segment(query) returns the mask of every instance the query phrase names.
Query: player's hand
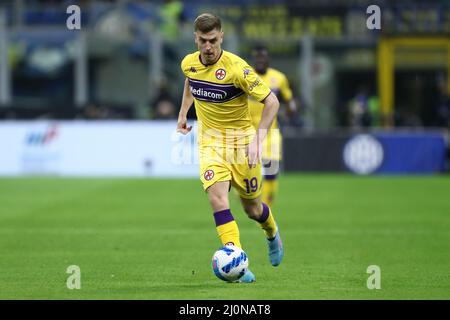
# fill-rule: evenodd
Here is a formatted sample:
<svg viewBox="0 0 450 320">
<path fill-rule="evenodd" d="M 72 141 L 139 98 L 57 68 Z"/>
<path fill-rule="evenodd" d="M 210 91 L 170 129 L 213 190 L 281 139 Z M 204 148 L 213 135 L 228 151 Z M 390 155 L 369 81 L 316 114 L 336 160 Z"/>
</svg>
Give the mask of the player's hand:
<svg viewBox="0 0 450 320">
<path fill-rule="evenodd" d="M 187 126 L 187 119 L 185 118 L 181 118 L 183 119 L 178 119 L 177 127 L 176 131 L 181 133 L 184 135 L 188 134 L 192 129 L 192 126 Z"/>
<path fill-rule="evenodd" d="M 287 105 L 286 108 L 286 115 L 289 119 L 293 119 L 293 118 L 297 117 L 298 109 L 297 110 L 297 105 L 294 100 L 290 100 Z"/>
<path fill-rule="evenodd" d="M 255 137 L 247 146 L 246 151 L 246 155 L 248 158 L 248 162 L 249 168 L 255 168 L 257 164 L 261 161 L 262 146 L 261 145 L 258 141 L 257 137 L 255 135 Z"/>
<path fill-rule="evenodd" d="M 295 108 L 293 108 L 289 106 L 286 109 L 286 114 L 288 118 L 292 118 L 296 116 L 297 116 L 297 109 Z"/>
</svg>

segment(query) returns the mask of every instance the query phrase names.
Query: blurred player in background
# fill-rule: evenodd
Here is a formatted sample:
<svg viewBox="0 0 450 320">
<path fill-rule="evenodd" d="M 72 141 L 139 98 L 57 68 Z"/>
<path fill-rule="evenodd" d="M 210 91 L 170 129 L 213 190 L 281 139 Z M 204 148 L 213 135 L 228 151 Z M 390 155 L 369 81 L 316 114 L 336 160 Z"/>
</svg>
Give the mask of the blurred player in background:
<svg viewBox="0 0 450 320">
<path fill-rule="evenodd" d="M 274 199 L 278 191 L 278 183 L 277 176 L 282 154 L 281 145 L 282 147 L 282 137 L 279 128 L 276 116 L 271 127 L 268 131 L 267 136 L 263 143 L 262 159 L 264 180 L 262 186 L 262 201 L 271 207 Z M 279 100 L 287 104 L 287 114 L 291 117 L 296 114 L 297 108 L 295 101 L 286 76 L 281 72 L 275 69 L 269 67 L 269 54 L 267 48 L 261 45 L 257 45 L 252 49 L 253 68 L 264 83 L 268 85 L 274 94 L 276 94 Z M 249 104 L 253 127 L 258 128 L 265 106 L 249 95 Z"/>
<path fill-rule="evenodd" d="M 187 113 L 194 101 L 199 125 L 199 141 L 200 177 L 214 213 L 216 228 L 223 245 L 232 244 L 241 248 L 239 229 L 230 210 L 228 194 L 232 185 L 239 194 L 242 205 L 249 218 L 258 222 L 266 235 L 269 252 L 269 260 L 273 266 L 279 265 L 283 256 L 283 248 L 278 228 L 269 206 L 261 201 L 261 150 L 263 141 L 279 109 L 279 101 L 269 88 L 242 58 L 221 49 L 223 38 L 220 18 L 211 14 L 201 14 L 194 22 L 194 33 L 198 51 L 188 55 L 181 61 L 181 69 L 186 77 L 181 107 L 178 120 L 177 131 L 187 135 L 193 126 L 187 126 Z M 248 94 L 265 106 L 256 131 L 252 125 L 248 104 Z M 256 278 L 249 269 L 241 278 L 240 282 L 253 282 Z"/>
</svg>

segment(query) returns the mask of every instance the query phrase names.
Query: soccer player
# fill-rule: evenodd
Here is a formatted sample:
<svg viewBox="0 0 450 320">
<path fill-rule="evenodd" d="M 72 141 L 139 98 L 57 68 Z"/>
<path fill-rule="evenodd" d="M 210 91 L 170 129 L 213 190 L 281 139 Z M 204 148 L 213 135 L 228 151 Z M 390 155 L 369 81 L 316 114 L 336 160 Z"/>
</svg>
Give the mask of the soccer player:
<svg viewBox="0 0 450 320">
<path fill-rule="evenodd" d="M 283 256 L 283 248 L 278 227 L 269 206 L 261 201 L 261 151 L 262 143 L 279 109 L 279 103 L 276 96 L 243 59 L 229 52 L 222 50 L 223 34 L 220 18 L 212 14 L 205 13 L 198 16 L 194 22 L 194 37 L 199 50 L 186 56 L 181 63 L 181 69 L 186 77 L 182 101 L 178 119 L 177 131 L 187 135 L 193 127 L 187 125 L 187 113 L 194 101 L 198 120 L 198 130 L 200 170 L 200 178 L 212 209 L 218 234 L 223 245 L 232 244 L 241 248 L 239 229 L 230 210 L 228 195 L 231 185 L 237 190 L 244 210 L 248 217 L 258 222 L 266 235 L 271 265 L 276 266 L 280 264 Z M 248 102 L 248 94 L 265 105 L 257 131 L 252 125 Z M 256 280 L 254 274 L 249 270 L 240 278 L 240 282 L 252 282 Z"/>
<path fill-rule="evenodd" d="M 262 159 L 264 180 L 262 184 L 262 201 L 272 208 L 273 201 L 278 191 L 278 183 L 277 176 L 282 154 L 281 150 L 282 138 L 279 128 L 276 116 L 271 127 L 268 131 L 267 136 L 263 143 Z M 287 104 L 287 114 L 290 116 L 294 115 L 297 109 L 295 101 L 286 76 L 281 72 L 273 68 L 269 68 L 269 56 L 267 48 L 259 44 L 252 49 L 253 66 L 260 79 L 269 86 L 273 93 L 275 93 L 279 99 Z M 253 127 L 257 128 L 261 119 L 265 105 L 249 95 L 249 104 Z"/>
</svg>

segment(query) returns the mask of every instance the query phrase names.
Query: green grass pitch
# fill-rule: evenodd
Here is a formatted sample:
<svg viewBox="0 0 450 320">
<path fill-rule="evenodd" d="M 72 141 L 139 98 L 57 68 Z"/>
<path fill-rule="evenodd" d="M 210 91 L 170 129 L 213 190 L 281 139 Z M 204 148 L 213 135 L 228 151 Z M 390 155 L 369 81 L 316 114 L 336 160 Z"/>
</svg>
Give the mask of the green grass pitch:
<svg viewBox="0 0 450 320">
<path fill-rule="evenodd" d="M 232 211 L 240 227 L 241 240 L 250 260 L 250 266 L 258 281 L 252 284 L 228 284 L 216 278 L 211 269 L 211 256 L 220 246 L 211 211 L 198 179 L 160 179 L 0 178 L 0 299 L 306 299 L 450 299 L 450 180 L 446 177 L 360 177 L 345 175 L 282 175 L 280 181 L 280 193 L 273 210 L 279 225 L 285 248 L 284 262 L 277 268 L 270 266 L 262 230 L 245 216 L 234 193 L 230 193 Z M 72 264 L 81 268 L 81 289 L 70 290 L 66 287 L 67 269 Z M 381 270 L 381 289 L 368 290 L 367 284 L 369 265 L 378 265 Z"/>
</svg>

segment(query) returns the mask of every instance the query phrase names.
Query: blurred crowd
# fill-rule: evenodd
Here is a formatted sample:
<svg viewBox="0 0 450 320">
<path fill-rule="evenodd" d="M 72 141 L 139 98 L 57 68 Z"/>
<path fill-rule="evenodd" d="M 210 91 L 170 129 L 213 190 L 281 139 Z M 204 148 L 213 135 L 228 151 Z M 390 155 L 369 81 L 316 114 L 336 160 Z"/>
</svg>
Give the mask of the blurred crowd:
<svg viewBox="0 0 450 320">
<path fill-rule="evenodd" d="M 207 1 L 183 1 L 177 0 L 143 1 L 85 0 L 75 1 L 32 0 L 28 1 L 2 1 L 0 8 L 6 9 L 7 23 L 10 27 L 25 25 L 24 32 L 12 33 L 8 49 L 8 56 L 12 74 L 12 102 L 0 107 L 0 119 L 29 119 L 48 118 L 71 119 L 176 119 L 181 100 L 182 80 L 179 64 L 184 55 L 195 50 L 192 35 L 192 22 L 199 10 L 212 5 Z M 295 40 L 287 44 L 282 42 L 274 44 L 270 47 L 274 52 L 274 65 L 287 75 L 300 111 L 293 117 L 280 116 L 280 125 L 307 126 L 313 116 L 326 122 L 322 127 L 330 126 L 360 129 L 383 126 L 383 110 L 377 90 L 375 67 L 360 79 L 358 66 L 339 70 L 344 76 L 331 76 L 331 70 L 341 63 L 341 56 L 331 57 L 339 50 L 359 50 L 362 45 L 369 58 L 376 46 L 375 38 L 366 32 L 362 42 L 354 46 L 348 39 L 341 44 L 334 40 L 327 43 L 327 38 L 318 44 L 318 51 L 329 55 L 328 62 L 332 67 L 323 64 L 318 79 L 323 82 L 316 93 L 316 105 L 311 105 L 309 99 L 303 95 L 304 81 L 296 70 L 301 48 Z M 428 74 L 418 71 L 415 75 L 407 74 L 396 83 L 396 102 L 392 125 L 410 127 L 439 127 L 450 128 L 450 102 L 446 73 L 432 71 Z M 77 47 L 72 41 L 75 34 L 64 29 L 61 33 L 55 32 L 55 26 L 64 25 L 68 14 L 62 9 L 71 4 L 78 4 L 82 9 L 82 26 L 88 33 L 88 74 L 87 101 L 76 103 L 74 63 Z M 325 21 L 319 13 L 322 9 L 326 18 L 330 15 L 329 6 L 345 6 L 339 13 L 345 19 L 354 15 L 354 6 L 363 6 L 371 2 L 366 0 L 342 1 L 261 1 L 249 1 L 251 5 L 273 6 L 273 12 L 247 10 L 247 14 L 257 22 L 261 20 L 257 14 L 304 14 L 305 10 L 296 9 L 295 5 L 322 5 L 320 10 L 312 10 L 312 16 L 318 15 L 317 21 Z M 230 20 L 224 19 L 226 32 L 225 47 L 230 46 L 250 62 L 248 51 L 252 43 L 234 33 Z M 215 5 L 220 14 L 229 17 L 240 16 L 245 22 L 247 17 L 235 9 L 243 5 L 236 0 L 224 5 Z M 154 55 L 156 43 L 155 34 L 161 41 L 160 56 Z M 38 33 L 46 25 L 51 26 L 48 32 Z M 249 23 L 245 30 L 259 30 Z M 196 113 L 192 107 L 189 117 L 194 118 Z M 164 62 L 158 71 L 157 59 Z M 237 39 L 241 42 L 233 47 L 231 42 Z M 405 0 L 405 4 L 413 4 L 417 2 Z M 16 13 L 17 9 L 24 10 L 22 15 Z M 344 14 L 347 9 L 353 14 Z"/>
</svg>

